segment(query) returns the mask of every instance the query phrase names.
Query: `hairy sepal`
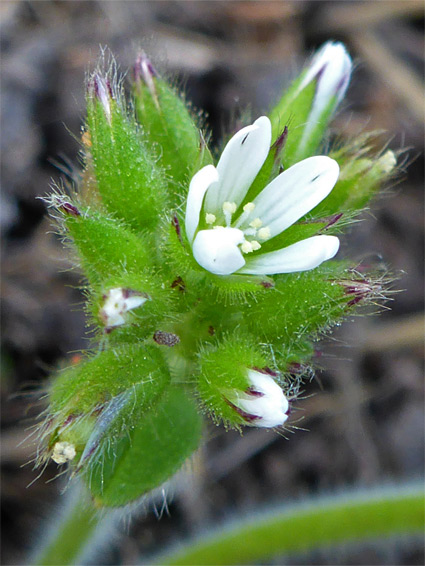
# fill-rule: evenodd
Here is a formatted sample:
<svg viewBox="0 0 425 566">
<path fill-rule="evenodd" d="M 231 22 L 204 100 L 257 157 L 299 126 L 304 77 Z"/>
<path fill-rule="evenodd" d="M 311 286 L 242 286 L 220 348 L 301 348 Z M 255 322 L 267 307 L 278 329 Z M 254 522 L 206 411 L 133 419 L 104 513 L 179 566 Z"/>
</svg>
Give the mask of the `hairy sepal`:
<svg viewBox="0 0 425 566">
<path fill-rule="evenodd" d="M 90 157 L 97 182 L 97 189 L 106 208 L 116 217 L 124 220 L 137 231 L 154 227 L 157 223 L 167 201 L 166 193 L 167 187 L 164 173 L 158 165 L 150 149 L 148 140 L 144 140 L 133 116 L 127 114 L 121 103 L 114 99 L 110 100 L 111 115 L 109 120 L 101 104 L 94 98 L 88 98 L 87 130 L 90 136 Z"/>
</svg>

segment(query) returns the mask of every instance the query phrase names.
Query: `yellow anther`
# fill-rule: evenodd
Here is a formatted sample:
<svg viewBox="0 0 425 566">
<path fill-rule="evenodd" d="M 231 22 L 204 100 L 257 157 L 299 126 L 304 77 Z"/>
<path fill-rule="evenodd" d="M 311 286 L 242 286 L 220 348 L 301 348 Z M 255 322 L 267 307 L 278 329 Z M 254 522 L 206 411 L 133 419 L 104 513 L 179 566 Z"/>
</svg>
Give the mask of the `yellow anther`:
<svg viewBox="0 0 425 566">
<path fill-rule="evenodd" d="M 255 240 L 253 240 L 251 241 L 252 251 L 256 251 L 260 249 L 261 248 L 261 244 L 257 241 Z"/>
<path fill-rule="evenodd" d="M 258 230 L 257 237 L 262 240 L 266 240 L 270 238 L 271 237 L 270 228 L 268 227 L 263 227 Z"/>
<path fill-rule="evenodd" d="M 246 241 L 245 240 L 241 246 L 241 249 L 243 253 L 250 253 L 253 251 L 253 247 L 251 243 L 252 242 Z"/>
<path fill-rule="evenodd" d="M 251 213 L 255 208 L 255 204 L 251 202 L 245 204 L 243 208 L 244 212 Z"/>
<path fill-rule="evenodd" d="M 232 214 L 236 212 L 237 206 L 235 202 L 229 202 L 227 201 L 223 203 L 223 212 Z"/>
<path fill-rule="evenodd" d="M 215 220 L 216 222 L 216 217 L 214 214 L 210 213 L 206 213 L 205 218 L 206 223 L 210 225 L 214 224 Z"/>
<path fill-rule="evenodd" d="M 263 224 L 261 219 L 259 218 L 255 218 L 249 225 L 254 228 L 257 229 L 259 229 L 262 225 Z"/>
</svg>

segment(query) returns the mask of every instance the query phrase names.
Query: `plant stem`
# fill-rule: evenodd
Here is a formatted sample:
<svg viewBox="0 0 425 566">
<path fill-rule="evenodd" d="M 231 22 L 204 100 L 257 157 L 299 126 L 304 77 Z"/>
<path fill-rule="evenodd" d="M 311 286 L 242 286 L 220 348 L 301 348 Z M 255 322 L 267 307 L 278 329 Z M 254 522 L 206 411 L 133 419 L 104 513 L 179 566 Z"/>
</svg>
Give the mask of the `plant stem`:
<svg viewBox="0 0 425 566">
<path fill-rule="evenodd" d="M 276 509 L 261 515 L 256 513 L 250 520 L 234 522 L 207 536 L 190 542 L 176 550 L 160 557 L 155 564 L 178 565 L 230 565 L 262 562 L 277 555 L 307 551 L 315 548 L 349 542 L 358 542 L 372 538 L 385 537 L 423 532 L 424 522 L 424 499 L 423 486 L 404 486 L 383 489 L 377 489 L 325 498 L 290 508 Z"/>
<path fill-rule="evenodd" d="M 77 564 L 79 558 L 85 550 L 92 539 L 102 519 L 102 517 L 91 501 L 86 491 L 80 486 L 74 486 L 68 495 L 68 503 L 65 507 L 62 517 L 57 520 L 47 537 L 47 543 L 38 551 L 32 564 L 39 566 L 52 566 Z"/>
</svg>

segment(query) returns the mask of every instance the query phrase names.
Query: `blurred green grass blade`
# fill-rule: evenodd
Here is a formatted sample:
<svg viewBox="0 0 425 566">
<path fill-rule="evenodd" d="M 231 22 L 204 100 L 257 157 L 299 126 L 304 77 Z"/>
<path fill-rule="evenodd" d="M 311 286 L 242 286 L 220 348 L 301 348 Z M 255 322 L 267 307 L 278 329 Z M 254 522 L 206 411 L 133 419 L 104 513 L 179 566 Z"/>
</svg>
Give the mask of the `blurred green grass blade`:
<svg viewBox="0 0 425 566">
<path fill-rule="evenodd" d="M 42 541 L 43 546 L 41 550 L 37 553 L 34 561 L 29 562 L 35 566 L 52 566 L 77 564 L 79 557 L 87 546 L 91 542 L 101 520 L 101 516 L 92 503 L 89 497 L 83 490 L 77 488 L 72 490 L 72 497 L 68 497 L 68 505 L 64 511 L 63 518 L 56 521 L 51 532 L 47 536 L 48 542 Z"/>
<path fill-rule="evenodd" d="M 423 486 L 415 485 L 404 486 L 364 491 L 325 498 L 300 504 L 291 508 L 276 509 L 261 515 L 256 513 L 250 519 L 229 524 L 214 533 L 191 542 L 157 559 L 155 564 L 172 565 L 224 565 L 261 563 L 277 555 L 311 550 L 320 547 L 381 537 L 412 534 L 422 532 L 424 527 L 424 493 Z"/>
</svg>

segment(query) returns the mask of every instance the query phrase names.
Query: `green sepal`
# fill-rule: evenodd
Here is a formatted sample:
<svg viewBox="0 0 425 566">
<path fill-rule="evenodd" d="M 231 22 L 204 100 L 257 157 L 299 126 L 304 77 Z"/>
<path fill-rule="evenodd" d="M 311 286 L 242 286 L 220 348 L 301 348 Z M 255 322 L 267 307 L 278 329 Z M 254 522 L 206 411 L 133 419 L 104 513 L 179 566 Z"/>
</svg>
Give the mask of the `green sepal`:
<svg viewBox="0 0 425 566">
<path fill-rule="evenodd" d="M 279 160 L 276 156 L 276 150 L 273 146 L 269 152 L 267 157 L 264 163 L 249 189 L 237 213 L 238 214 L 242 213 L 244 205 L 249 202 L 252 202 L 255 198 L 267 185 L 277 175 L 278 171 Z"/>
<path fill-rule="evenodd" d="M 78 254 L 82 268 L 89 280 L 93 283 L 101 283 L 112 274 L 120 274 L 124 272 L 135 273 L 141 273 L 152 263 L 151 248 L 148 238 L 142 234 L 137 235 L 129 229 L 120 221 L 89 209 L 87 212 L 83 212 L 80 216 L 67 216 L 65 223 L 66 229 L 73 242 Z"/>
<path fill-rule="evenodd" d="M 325 134 L 337 104 L 337 96 L 331 97 L 328 104 L 309 133 L 304 137 L 305 128 L 309 121 L 309 117 L 313 106 L 317 83 L 317 78 L 312 80 L 299 92 L 299 87 L 305 75 L 305 70 L 292 84 L 269 115 L 272 125 L 272 142 L 276 140 L 283 131 L 284 127 L 288 126 L 288 135 L 282 155 L 282 163 L 286 169 L 292 165 L 308 157 L 315 155 L 318 149 L 323 143 Z"/>
<path fill-rule="evenodd" d="M 144 139 L 133 117 L 127 114 L 121 103 L 114 99 L 110 98 L 110 120 L 106 114 L 102 105 L 95 97 L 88 97 L 87 126 L 90 137 L 90 154 L 88 161 L 92 161 L 98 189 L 104 205 L 116 217 L 124 220 L 138 231 L 155 226 L 167 202 L 165 174 L 158 166 L 148 144 Z"/>
<path fill-rule="evenodd" d="M 269 113 L 269 118 L 271 122 L 272 130 L 272 143 L 274 143 L 281 134 L 286 126 L 290 126 L 289 122 L 293 119 L 296 119 L 298 124 L 302 123 L 300 118 L 293 116 L 291 112 L 287 112 L 289 108 L 295 109 L 297 117 L 303 115 L 306 120 L 310 111 L 314 95 L 315 88 L 303 89 L 300 94 L 302 94 L 302 101 L 300 98 L 300 103 L 294 106 L 294 102 L 297 98 L 298 91 L 306 73 L 304 70 L 291 84 L 276 104 Z"/>
<path fill-rule="evenodd" d="M 194 173 L 202 167 L 212 162 L 212 158 L 190 113 L 187 105 L 179 93 L 162 79 L 152 76 L 152 82 L 154 93 L 142 80 L 136 80 L 133 91 L 135 100 L 135 107 L 138 121 L 142 125 L 147 141 L 156 151 L 160 164 L 175 183 L 174 188 L 175 192 L 181 192 L 179 185 L 187 186 Z"/>
<path fill-rule="evenodd" d="M 147 391 L 152 387 L 152 391 L 163 388 L 170 378 L 163 356 L 159 348 L 154 345 L 128 345 L 128 346 L 100 352 L 87 360 L 60 373 L 52 383 L 49 391 L 50 407 L 52 413 L 60 413 L 65 417 L 71 414 L 78 415 L 89 412 L 98 405 L 107 401 L 133 385 L 142 381 L 146 383 Z"/>
<path fill-rule="evenodd" d="M 229 427 L 239 428 L 246 423 L 242 416 L 236 410 L 230 399 L 236 394 L 245 392 L 249 386 L 247 371 L 252 368 L 263 368 L 269 365 L 269 361 L 262 351 L 252 338 L 234 333 L 213 345 L 202 349 L 199 358 L 199 376 L 196 384 L 200 398 L 204 406 L 217 423 L 222 422 Z"/>
<path fill-rule="evenodd" d="M 295 343 L 300 339 L 312 336 L 316 336 L 339 321 L 347 312 L 347 304 L 349 300 L 346 295 L 343 287 L 336 281 L 349 278 L 346 264 L 342 262 L 328 261 L 324 265 L 310 271 L 279 275 L 275 277 L 275 287 L 267 290 L 255 303 L 250 304 L 248 308 L 244 308 L 244 316 L 252 332 L 258 335 L 259 340 L 270 341 L 274 344 Z"/>
<path fill-rule="evenodd" d="M 374 134 L 370 134 L 363 139 L 364 146 L 350 145 L 330 153 L 330 157 L 334 158 L 340 164 L 340 173 L 337 183 L 331 192 L 310 214 L 315 215 L 326 215 L 338 212 L 360 210 L 365 207 L 381 186 L 390 180 L 396 174 L 396 155 L 389 150 L 379 155 L 364 155 L 371 149 L 366 145 Z"/>
<path fill-rule="evenodd" d="M 119 507 L 134 501 L 166 481 L 179 469 L 198 447 L 201 439 L 202 421 L 194 402 L 182 389 L 175 387 L 167 390 L 158 404 L 155 411 L 145 413 L 134 427 L 129 427 L 124 434 L 105 444 L 103 450 L 96 459 L 90 462 L 86 474 L 86 481 L 97 505 L 108 507 Z"/>
</svg>

